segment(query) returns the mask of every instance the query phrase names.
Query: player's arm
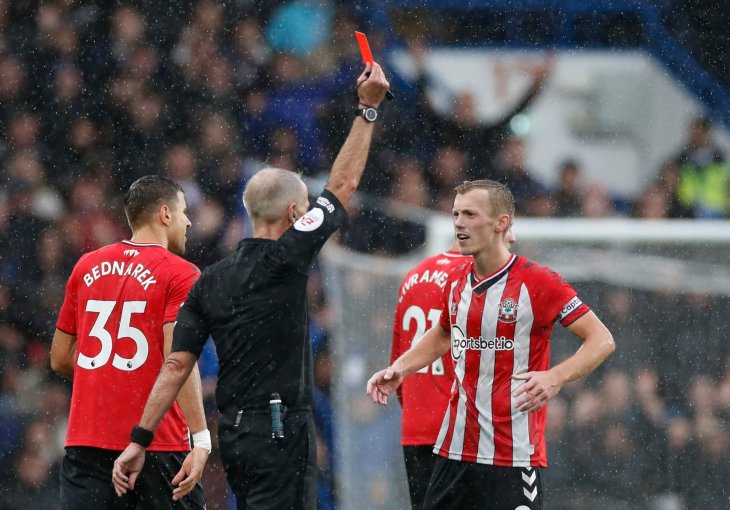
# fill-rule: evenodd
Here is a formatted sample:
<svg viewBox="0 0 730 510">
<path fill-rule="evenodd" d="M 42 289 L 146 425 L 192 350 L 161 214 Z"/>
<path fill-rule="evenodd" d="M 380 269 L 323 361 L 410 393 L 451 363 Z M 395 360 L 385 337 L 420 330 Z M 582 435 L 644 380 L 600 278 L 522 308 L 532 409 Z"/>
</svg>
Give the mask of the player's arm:
<svg viewBox="0 0 730 510">
<path fill-rule="evenodd" d="M 359 183 L 364 170 L 371 141 L 374 125 L 359 116 L 354 122 L 347 138 L 334 162 L 329 179 L 325 187 L 334 194 L 343 206 L 347 205 L 348 201 L 354 193 Z M 381 68 L 377 63 L 367 65 L 365 71 L 357 80 L 357 90 L 359 101 L 359 108 L 372 107 L 377 109 L 389 88 L 389 84 Z"/>
<path fill-rule="evenodd" d="M 526 382 L 514 392 L 514 397 L 523 396 L 515 405 L 522 412 L 533 412 L 546 404 L 548 400 L 556 395 L 565 384 L 576 380 L 590 373 L 602 363 L 615 349 L 615 342 L 610 332 L 593 312 L 589 311 L 567 327 L 569 331 L 583 341 L 577 352 L 559 364 L 544 372 L 529 372 L 512 377 Z"/>
<path fill-rule="evenodd" d="M 153 433 L 166 413 L 172 405 L 196 364 L 198 357 L 193 352 L 178 351 L 170 354 L 167 358 L 149 396 L 140 421 L 138 427 L 149 433 Z M 144 464 L 146 446 L 142 446 L 145 441 L 138 442 L 134 439 L 127 448 L 115 462 L 112 477 L 116 492 L 120 496 L 134 489 L 136 479 Z M 152 437 L 149 437 L 147 443 L 151 442 Z"/>
<path fill-rule="evenodd" d="M 182 410 L 191 432 L 194 434 L 207 428 L 203 404 L 201 379 L 197 363 L 195 363 L 188 378 L 184 383 L 177 396 L 176 400 Z M 169 358 L 171 349 L 173 336 L 174 323 L 170 322 L 163 326 L 164 340 L 164 349 L 165 359 Z"/>
<path fill-rule="evenodd" d="M 203 402 L 201 376 L 196 362 L 178 394 L 176 399 L 185 417 L 193 437 L 193 449 L 186 458 L 181 469 L 173 479 L 172 484 L 175 488 L 173 492 L 173 499 L 178 500 L 191 491 L 199 480 L 211 449 L 211 438 L 207 427 Z M 169 358 L 173 339 L 174 322 L 163 325 L 165 358 Z"/>
<path fill-rule="evenodd" d="M 69 379 L 73 380 L 77 339 L 76 335 L 72 335 L 63 331 L 56 329 L 53 337 L 51 349 L 51 367 L 53 371 Z"/>
<path fill-rule="evenodd" d="M 403 303 L 399 302 L 396 309 L 393 326 L 390 360 L 391 365 L 402 355 L 401 344 L 401 338 L 403 334 L 401 327 L 402 319 L 401 321 L 402 310 L 401 310 Z M 397 391 L 397 395 L 402 405 L 402 394 L 400 386 Z"/>
<path fill-rule="evenodd" d="M 427 366 L 443 356 L 450 349 L 450 332 L 443 328 L 442 324 L 438 324 L 425 333 L 420 341 L 396 360 L 391 366 L 374 374 L 367 383 L 367 392 L 375 402 L 383 405 L 387 405 L 387 397 L 399 387 L 404 378 Z"/>
<path fill-rule="evenodd" d="M 500 130 L 505 129 L 514 116 L 520 114 L 531 105 L 539 94 L 544 83 L 552 71 L 554 60 L 554 56 L 548 56 L 543 62 L 533 69 L 531 73 L 532 77 L 532 83 L 515 107 L 508 112 L 495 122 L 487 126 L 487 129 L 494 130 Z"/>
<path fill-rule="evenodd" d="M 120 496 L 133 489 L 137 477 L 141 471 L 144 464 L 146 446 L 151 443 L 155 429 L 176 398 L 196 367 L 198 358 L 209 335 L 198 301 L 196 292 L 197 286 L 194 286 L 177 315 L 177 322 L 172 330 L 172 341 L 169 348 L 171 352 L 167 357 L 160 373 L 149 395 L 141 420 L 132 433 L 132 441 L 125 451 L 115 460 L 112 478 L 116 492 Z M 178 500 L 192 490 L 201 476 L 209 451 L 196 446 L 186 458 L 180 471 L 172 480 L 174 500 Z M 198 387 L 192 390 L 202 399 L 198 376 Z"/>
</svg>

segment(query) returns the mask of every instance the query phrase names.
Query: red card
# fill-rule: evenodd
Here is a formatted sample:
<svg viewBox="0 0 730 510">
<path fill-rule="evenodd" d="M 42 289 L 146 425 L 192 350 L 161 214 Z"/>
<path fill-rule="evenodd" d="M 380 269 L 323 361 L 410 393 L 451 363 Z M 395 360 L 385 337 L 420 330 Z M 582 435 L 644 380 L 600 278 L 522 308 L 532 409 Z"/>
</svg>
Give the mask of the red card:
<svg viewBox="0 0 730 510">
<path fill-rule="evenodd" d="M 361 32 L 355 31 L 354 33 L 358 43 L 364 64 L 371 64 L 374 62 L 368 41 L 368 40 L 365 34 Z"/>
</svg>

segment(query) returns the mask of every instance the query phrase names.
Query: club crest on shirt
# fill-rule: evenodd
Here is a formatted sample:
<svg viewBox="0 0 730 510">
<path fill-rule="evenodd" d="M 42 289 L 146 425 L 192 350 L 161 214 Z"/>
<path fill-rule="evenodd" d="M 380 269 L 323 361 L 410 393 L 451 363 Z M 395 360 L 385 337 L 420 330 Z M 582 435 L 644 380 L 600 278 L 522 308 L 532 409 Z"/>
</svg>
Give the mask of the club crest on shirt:
<svg viewBox="0 0 730 510">
<path fill-rule="evenodd" d="M 505 323 L 512 323 L 516 322 L 517 318 L 517 312 L 518 304 L 511 298 L 507 298 L 500 303 L 499 306 L 498 320 Z"/>
</svg>

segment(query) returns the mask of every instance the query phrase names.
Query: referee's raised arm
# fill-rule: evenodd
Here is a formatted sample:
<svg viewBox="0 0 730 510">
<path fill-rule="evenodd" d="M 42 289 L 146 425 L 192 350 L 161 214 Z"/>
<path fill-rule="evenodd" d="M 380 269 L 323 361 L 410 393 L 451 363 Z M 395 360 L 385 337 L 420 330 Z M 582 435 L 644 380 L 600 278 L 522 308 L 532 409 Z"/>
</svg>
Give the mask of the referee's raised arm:
<svg viewBox="0 0 730 510">
<path fill-rule="evenodd" d="M 333 193 L 344 207 L 356 190 L 364 170 L 371 141 L 373 129 L 378 115 L 377 109 L 389 88 L 389 84 L 379 64 L 374 63 L 366 66 L 365 70 L 357 80 L 357 91 L 359 103 L 356 112 L 356 118 L 347 138 L 334 162 L 331 173 L 325 188 Z"/>
</svg>

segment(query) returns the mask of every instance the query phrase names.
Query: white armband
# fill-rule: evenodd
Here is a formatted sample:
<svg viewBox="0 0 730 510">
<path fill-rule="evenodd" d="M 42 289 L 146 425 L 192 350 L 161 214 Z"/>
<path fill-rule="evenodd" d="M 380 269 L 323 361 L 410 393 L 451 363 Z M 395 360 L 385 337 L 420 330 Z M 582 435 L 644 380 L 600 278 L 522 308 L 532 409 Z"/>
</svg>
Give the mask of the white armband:
<svg viewBox="0 0 730 510">
<path fill-rule="evenodd" d="M 207 450 L 210 455 L 212 448 L 211 436 L 208 428 L 203 430 L 192 434 L 193 448 L 202 448 Z"/>
</svg>

